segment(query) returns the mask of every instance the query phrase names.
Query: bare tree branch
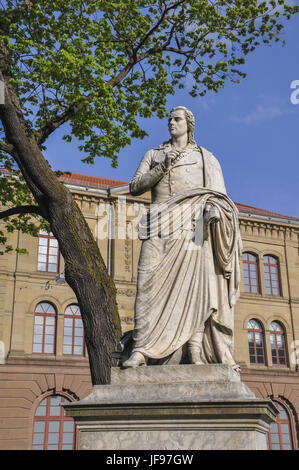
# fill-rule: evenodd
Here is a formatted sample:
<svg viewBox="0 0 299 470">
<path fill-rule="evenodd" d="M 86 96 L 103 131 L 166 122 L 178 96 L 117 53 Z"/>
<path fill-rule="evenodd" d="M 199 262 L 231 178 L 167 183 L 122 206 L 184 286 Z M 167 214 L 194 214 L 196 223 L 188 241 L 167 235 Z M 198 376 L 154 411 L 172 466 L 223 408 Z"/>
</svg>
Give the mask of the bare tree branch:
<svg viewBox="0 0 299 470">
<path fill-rule="evenodd" d="M 35 214 L 41 216 L 43 216 L 39 207 L 34 205 L 27 205 L 25 206 L 19 206 L 8 209 L 4 211 L 0 212 L 0 219 L 2 219 L 18 214 L 18 215 L 25 214 Z"/>
<path fill-rule="evenodd" d="M 134 49 L 133 52 L 135 58 L 137 55 L 138 50 L 144 45 L 149 37 L 157 30 L 164 20 L 168 12 L 175 9 L 184 3 L 185 3 L 185 0 L 181 0 L 177 2 L 164 9 L 161 15 L 161 16 L 157 22 L 148 32 L 144 37 Z"/>
<path fill-rule="evenodd" d="M 68 107 L 65 112 L 58 115 L 35 133 L 36 138 L 39 145 L 43 144 L 50 135 L 57 129 L 78 113 L 83 107 L 83 103 L 79 104 L 74 104 Z"/>
<path fill-rule="evenodd" d="M 0 150 L 1 150 L 7 153 L 12 156 L 14 156 L 14 151 L 13 146 L 5 143 L 1 141 L 0 142 Z"/>
</svg>

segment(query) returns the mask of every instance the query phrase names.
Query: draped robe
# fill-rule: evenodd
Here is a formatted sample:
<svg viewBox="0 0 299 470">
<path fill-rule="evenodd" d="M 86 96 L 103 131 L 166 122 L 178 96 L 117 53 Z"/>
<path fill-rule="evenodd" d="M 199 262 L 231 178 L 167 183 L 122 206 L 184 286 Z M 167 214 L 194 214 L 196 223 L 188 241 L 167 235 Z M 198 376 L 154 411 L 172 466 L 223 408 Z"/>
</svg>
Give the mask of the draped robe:
<svg viewBox="0 0 299 470">
<path fill-rule="evenodd" d="M 147 153 L 141 163 L 131 183 L 131 194 L 141 194 L 150 188 L 152 192 L 152 202 L 151 211 L 140 221 L 139 236 L 143 241 L 139 259 L 137 289 L 135 304 L 135 323 L 133 335 L 133 352 L 138 351 L 148 358 L 156 359 L 167 358 L 201 332 L 203 338 L 201 354 L 202 363 L 225 363 L 234 366 L 233 349 L 233 309 L 239 295 L 240 270 L 239 259 L 242 246 L 239 230 L 237 209 L 226 193 L 221 169 L 219 163 L 211 153 L 201 147 L 194 146 L 188 149 L 180 160 L 181 167 L 169 174 L 163 167 L 163 150 L 168 148 L 167 144 Z M 206 231 L 204 216 L 206 206 L 218 208 L 221 219 Z M 192 169 L 187 175 L 184 168 L 189 164 Z M 173 183 L 174 192 L 171 188 L 170 180 Z"/>
</svg>

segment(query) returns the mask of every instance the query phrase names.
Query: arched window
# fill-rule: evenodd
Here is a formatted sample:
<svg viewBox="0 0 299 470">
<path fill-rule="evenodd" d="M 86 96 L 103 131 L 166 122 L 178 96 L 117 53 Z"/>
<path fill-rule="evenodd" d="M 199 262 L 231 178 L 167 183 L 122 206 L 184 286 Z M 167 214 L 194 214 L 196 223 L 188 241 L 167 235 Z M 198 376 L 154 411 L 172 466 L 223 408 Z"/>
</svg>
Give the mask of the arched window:
<svg viewBox="0 0 299 470">
<path fill-rule="evenodd" d="M 269 447 L 270 450 L 292 450 L 293 448 L 291 430 L 290 423 L 290 419 L 286 409 L 278 402 L 274 402 L 279 411 L 279 413 L 276 418 L 276 423 L 271 423 L 270 428 L 268 433 Z"/>
<path fill-rule="evenodd" d="M 245 292 L 256 293 L 260 292 L 259 286 L 258 265 L 258 260 L 257 256 L 251 253 L 243 253 L 243 270 L 244 284 L 244 288 Z"/>
<path fill-rule="evenodd" d="M 275 295 L 280 296 L 281 294 L 280 278 L 278 261 L 276 257 L 267 254 L 264 258 L 264 268 L 265 282 L 266 294 L 271 295 Z"/>
<path fill-rule="evenodd" d="M 270 339 L 272 358 L 273 365 L 283 366 L 287 367 L 286 341 L 284 328 L 282 327 L 280 323 L 273 321 L 270 326 Z"/>
<path fill-rule="evenodd" d="M 56 324 L 56 311 L 53 305 L 47 302 L 42 302 L 37 305 L 35 311 L 34 324 L 33 345 L 33 353 L 48 354 L 54 354 L 55 350 Z"/>
<path fill-rule="evenodd" d="M 249 351 L 250 363 L 258 365 L 265 365 L 265 359 L 264 338 L 264 334 L 262 326 L 257 320 L 251 319 L 248 323 L 248 335 Z"/>
<path fill-rule="evenodd" d="M 57 395 L 53 395 L 44 399 L 37 408 L 34 419 L 33 439 L 32 450 L 74 450 L 74 422 L 72 418 L 65 417 L 63 408 L 61 404 L 69 401 L 64 397 Z"/>
<path fill-rule="evenodd" d="M 53 233 L 49 233 L 42 230 L 41 229 L 39 233 L 38 250 L 38 263 L 37 270 L 42 271 L 55 273 L 59 273 L 59 251 L 58 242 L 53 235 Z"/>
<path fill-rule="evenodd" d="M 78 355 L 84 355 L 84 335 L 83 324 L 80 310 L 78 305 L 74 304 L 68 306 L 65 311 L 64 320 L 64 325 L 63 348 L 63 354 Z"/>
</svg>

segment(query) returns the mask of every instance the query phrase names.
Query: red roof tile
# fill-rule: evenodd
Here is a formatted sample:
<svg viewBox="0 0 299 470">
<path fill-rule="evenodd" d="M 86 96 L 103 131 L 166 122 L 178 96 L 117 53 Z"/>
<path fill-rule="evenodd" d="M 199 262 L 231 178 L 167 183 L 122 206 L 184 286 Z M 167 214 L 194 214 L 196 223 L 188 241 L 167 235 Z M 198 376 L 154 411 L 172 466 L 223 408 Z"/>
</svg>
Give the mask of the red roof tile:
<svg viewBox="0 0 299 470">
<path fill-rule="evenodd" d="M 109 179 L 95 176 L 85 175 L 74 173 L 69 174 L 65 174 L 59 177 L 59 179 L 67 183 L 77 185 L 81 185 L 101 189 L 108 189 L 109 187 L 120 186 L 129 183 L 122 181 Z"/>
<path fill-rule="evenodd" d="M 261 215 L 271 217 L 276 217 L 299 221 L 299 218 L 296 217 L 278 213 L 271 211 L 266 210 L 243 204 L 237 203 L 235 203 L 240 213 L 241 212 L 246 212 L 255 215 Z"/>
</svg>

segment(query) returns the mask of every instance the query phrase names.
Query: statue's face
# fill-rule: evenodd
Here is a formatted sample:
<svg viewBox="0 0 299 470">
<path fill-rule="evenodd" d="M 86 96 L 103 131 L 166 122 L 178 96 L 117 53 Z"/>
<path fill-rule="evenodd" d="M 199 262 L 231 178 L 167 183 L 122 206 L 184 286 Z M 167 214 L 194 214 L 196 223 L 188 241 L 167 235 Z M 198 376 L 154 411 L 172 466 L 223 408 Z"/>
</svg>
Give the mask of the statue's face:
<svg viewBox="0 0 299 470">
<path fill-rule="evenodd" d="M 178 110 L 174 110 L 170 115 L 168 123 L 169 131 L 172 137 L 180 137 L 188 133 L 188 127 L 186 119 L 184 110 L 180 109 Z"/>
</svg>

